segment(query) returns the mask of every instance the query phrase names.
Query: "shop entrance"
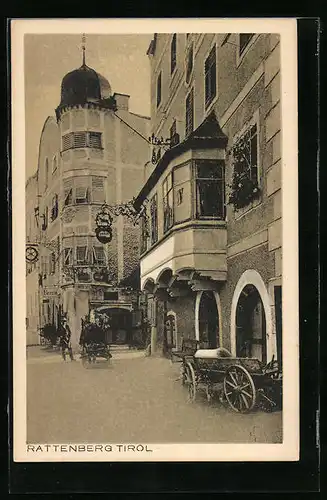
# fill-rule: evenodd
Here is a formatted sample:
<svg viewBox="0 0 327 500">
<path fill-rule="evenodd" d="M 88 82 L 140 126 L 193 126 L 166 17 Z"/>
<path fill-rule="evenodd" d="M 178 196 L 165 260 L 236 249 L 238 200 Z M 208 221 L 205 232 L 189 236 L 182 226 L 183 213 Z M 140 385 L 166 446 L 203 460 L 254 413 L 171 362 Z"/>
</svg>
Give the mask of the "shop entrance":
<svg viewBox="0 0 327 500">
<path fill-rule="evenodd" d="M 199 307 L 199 334 L 200 348 L 207 349 L 213 349 L 219 347 L 219 319 L 217 305 L 214 293 L 211 291 L 204 291 L 201 296 Z"/>
<path fill-rule="evenodd" d="M 106 322 L 108 326 L 106 330 L 107 341 L 112 344 L 117 344 L 121 345 L 126 344 L 130 344 L 131 339 L 132 325 L 132 312 L 126 309 L 114 308 L 107 308 L 100 310 L 95 310 L 95 314 L 97 312 L 102 316 L 106 317 Z"/>
<path fill-rule="evenodd" d="M 243 288 L 238 301 L 236 312 L 236 355 L 240 357 L 245 357 L 256 358 L 265 363 L 267 362 L 266 341 L 266 321 L 264 307 L 258 290 L 252 285 L 248 285 Z"/>
</svg>

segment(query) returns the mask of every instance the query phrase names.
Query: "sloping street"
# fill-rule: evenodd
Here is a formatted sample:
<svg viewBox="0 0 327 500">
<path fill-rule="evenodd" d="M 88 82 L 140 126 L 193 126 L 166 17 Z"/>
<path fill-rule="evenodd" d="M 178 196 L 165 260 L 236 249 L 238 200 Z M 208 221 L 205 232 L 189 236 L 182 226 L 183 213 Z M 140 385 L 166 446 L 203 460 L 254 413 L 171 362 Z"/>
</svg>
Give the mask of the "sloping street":
<svg viewBox="0 0 327 500">
<path fill-rule="evenodd" d="M 258 411 L 246 415 L 234 413 L 217 402 L 210 403 L 204 398 L 193 404 L 187 402 L 187 391 L 178 379 L 179 375 L 179 365 L 162 358 L 145 357 L 143 351 L 123 350 L 114 352 L 110 367 L 100 363 L 88 369 L 84 367 L 78 358 L 75 362 L 63 361 L 58 352 L 46 351 L 40 347 L 28 349 L 27 370 L 27 443 L 108 443 L 112 442 L 145 443 L 206 443 L 246 443 L 253 442 L 276 443 L 281 442 L 282 422 L 282 412 L 268 413 Z"/>
</svg>

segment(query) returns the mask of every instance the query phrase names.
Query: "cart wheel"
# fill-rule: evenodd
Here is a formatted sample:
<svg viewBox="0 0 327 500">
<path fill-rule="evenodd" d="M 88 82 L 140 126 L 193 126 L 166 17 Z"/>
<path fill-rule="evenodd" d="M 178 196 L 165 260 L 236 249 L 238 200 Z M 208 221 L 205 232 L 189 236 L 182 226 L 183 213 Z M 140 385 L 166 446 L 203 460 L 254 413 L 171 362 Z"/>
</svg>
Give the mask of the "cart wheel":
<svg viewBox="0 0 327 500">
<path fill-rule="evenodd" d="M 82 365 L 84 368 L 88 368 L 89 362 L 88 358 L 86 357 L 88 356 L 83 355 L 82 358 Z"/>
<path fill-rule="evenodd" d="M 194 369 L 191 363 L 187 362 L 186 365 L 185 369 L 186 375 L 186 383 L 188 386 L 188 399 L 190 402 L 194 402 L 196 398 L 197 392 L 197 383 Z"/>
<path fill-rule="evenodd" d="M 252 410 L 256 401 L 256 389 L 252 378 L 249 372 L 242 366 L 238 365 L 234 365 L 228 369 L 225 375 L 223 383 L 225 396 L 231 408 L 237 412 L 246 413 Z"/>
</svg>

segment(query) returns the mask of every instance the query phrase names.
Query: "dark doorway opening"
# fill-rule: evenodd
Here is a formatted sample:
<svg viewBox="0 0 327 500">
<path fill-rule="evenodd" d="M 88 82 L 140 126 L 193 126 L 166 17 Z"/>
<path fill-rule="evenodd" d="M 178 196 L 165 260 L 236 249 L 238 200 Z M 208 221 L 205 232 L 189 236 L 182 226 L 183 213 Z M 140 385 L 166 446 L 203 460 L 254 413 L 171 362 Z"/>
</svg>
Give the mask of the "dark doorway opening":
<svg viewBox="0 0 327 500">
<path fill-rule="evenodd" d="M 236 313 L 236 353 L 238 357 L 243 357 L 256 358 L 265 363 L 267 362 L 266 343 L 266 321 L 264 307 L 258 290 L 252 285 L 247 285 L 242 291 L 238 301 Z"/>
<path fill-rule="evenodd" d="M 213 291 L 204 291 L 201 296 L 199 308 L 199 334 L 200 348 L 207 349 L 205 348 L 212 349 L 219 347 L 219 319 L 217 305 L 215 297 Z"/>
</svg>

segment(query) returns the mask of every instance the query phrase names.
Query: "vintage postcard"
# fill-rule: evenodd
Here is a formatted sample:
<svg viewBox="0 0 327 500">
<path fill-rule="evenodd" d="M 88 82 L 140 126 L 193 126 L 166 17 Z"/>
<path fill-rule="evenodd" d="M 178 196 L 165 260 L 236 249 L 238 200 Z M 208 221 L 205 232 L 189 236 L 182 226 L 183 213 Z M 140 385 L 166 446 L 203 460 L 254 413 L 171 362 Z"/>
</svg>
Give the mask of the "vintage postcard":
<svg viewBox="0 0 327 500">
<path fill-rule="evenodd" d="M 257 19 L 103 19 L 13 20 L 11 26 L 12 120 L 13 298 L 14 461 L 18 462 L 79 461 L 291 461 L 299 460 L 299 413 L 297 135 L 297 42 L 296 19 Z"/>
</svg>

